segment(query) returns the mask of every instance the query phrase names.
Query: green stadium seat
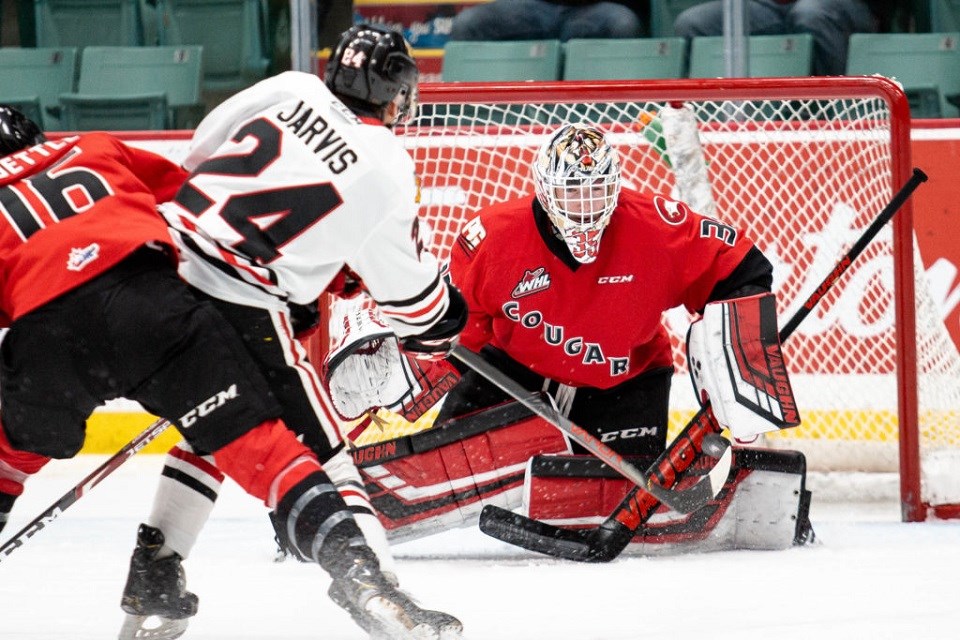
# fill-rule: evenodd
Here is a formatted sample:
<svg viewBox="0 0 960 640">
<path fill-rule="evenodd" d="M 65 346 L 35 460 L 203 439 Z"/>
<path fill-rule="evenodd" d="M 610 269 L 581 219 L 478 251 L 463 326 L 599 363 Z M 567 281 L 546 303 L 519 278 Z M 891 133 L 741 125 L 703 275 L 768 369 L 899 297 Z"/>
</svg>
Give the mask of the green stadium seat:
<svg viewBox="0 0 960 640">
<path fill-rule="evenodd" d="M 929 27 L 928 31 L 935 33 L 955 32 L 960 31 L 960 0 L 929 0 Z"/>
<path fill-rule="evenodd" d="M 809 34 L 791 34 L 787 35 L 756 35 L 748 37 L 749 49 L 748 59 L 749 69 L 749 77 L 801 77 L 810 75 L 812 67 L 813 39 Z M 689 78 L 710 78 L 726 76 L 725 63 L 724 40 L 723 36 L 694 37 L 691 44 Z"/>
<path fill-rule="evenodd" d="M 668 78 L 682 78 L 685 44 L 684 38 L 609 39 L 572 39 L 565 42 L 563 80 L 645 79 Z"/>
<path fill-rule="evenodd" d="M 200 96 L 203 51 L 201 46 L 164 47 L 87 47 L 83 53 L 77 93 L 60 94 L 60 99 L 65 127 L 72 130 L 123 130 L 193 128 L 199 123 L 204 111 Z"/>
<path fill-rule="evenodd" d="M 650 35 L 654 38 L 663 38 L 675 36 L 674 21 L 681 12 L 690 7 L 703 3 L 709 0 L 650 0 Z"/>
<path fill-rule="evenodd" d="M 144 44 L 144 37 L 141 8 L 141 0 L 35 0 L 35 21 L 38 47 L 59 47 L 66 46 L 82 48 L 88 46 L 139 46 Z"/>
<path fill-rule="evenodd" d="M 487 82 L 510 81 L 555 81 L 561 78 L 563 48 L 559 40 L 536 40 L 532 41 L 449 41 L 445 44 L 441 76 L 443 81 Z M 458 125 L 460 116 L 506 125 L 534 122 L 538 122 L 540 117 L 532 106 L 516 104 L 499 104 L 495 105 L 472 105 L 464 107 L 456 117 L 446 119 L 438 115 L 435 121 L 454 126 Z M 438 105 L 421 110 L 424 115 L 442 112 L 442 106 Z"/>
<path fill-rule="evenodd" d="M 537 40 L 533 41 L 448 41 L 444 48 L 442 75 L 443 81 L 548 81 L 561 79 L 562 48 L 559 40 Z"/>
<path fill-rule="evenodd" d="M 266 40 L 267 8 L 263 0 L 157 0 L 157 8 L 159 41 L 161 45 L 202 45 L 204 52 L 204 67 L 203 88 L 212 91 L 235 91 L 250 85 L 266 76 L 269 61 Z"/>
<path fill-rule="evenodd" d="M 58 95 L 73 90 L 77 71 L 77 49 L 72 47 L 58 48 L 0 48 L 0 102 L 15 106 L 46 130 L 57 130 L 62 128 L 60 124 Z"/>
<path fill-rule="evenodd" d="M 108 131 L 143 130 L 161 130 L 167 127 L 167 106 L 163 92 L 150 94 L 123 96 L 92 96 L 80 94 L 65 94 L 60 97 L 63 125 L 67 130 L 76 131 L 103 130 Z"/>
<path fill-rule="evenodd" d="M 924 34 L 912 33 L 890 34 L 851 34 L 847 67 L 847 75 L 864 75 L 879 74 L 896 79 L 903 87 L 911 103 L 911 115 L 916 118 L 933 117 L 958 117 L 960 110 L 950 101 L 960 95 L 960 32 L 946 32 Z"/>
</svg>

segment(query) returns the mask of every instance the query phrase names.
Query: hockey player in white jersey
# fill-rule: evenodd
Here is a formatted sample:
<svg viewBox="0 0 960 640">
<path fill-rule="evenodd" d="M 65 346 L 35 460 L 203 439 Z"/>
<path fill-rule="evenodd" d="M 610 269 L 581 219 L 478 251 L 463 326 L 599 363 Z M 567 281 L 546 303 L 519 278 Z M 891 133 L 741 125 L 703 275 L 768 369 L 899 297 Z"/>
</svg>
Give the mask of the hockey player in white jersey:
<svg viewBox="0 0 960 640">
<path fill-rule="evenodd" d="M 422 610 L 400 591 L 385 536 L 351 458 L 346 453 L 330 398 L 297 338 L 304 315 L 343 270 L 356 273 L 407 351 L 431 358 L 446 355 L 466 321 L 466 308 L 460 293 L 441 276 L 439 265 L 420 240 L 414 163 L 390 129 L 416 109 L 418 70 L 401 35 L 379 27 L 358 24 L 343 34 L 328 64 L 324 81 L 310 74 L 289 71 L 263 81 L 220 104 L 197 127 L 184 166 L 191 174 L 173 200 L 159 207 L 180 250 L 180 273 L 184 279 L 215 304 L 244 337 L 283 408 L 283 419 L 315 451 L 376 553 L 362 555 L 352 570 L 359 580 L 334 579 L 328 594 L 375 638 L 458 638 L 462 626 L 452 615 Z M 223 477 L 206 454 L 181 443 L 168 454 L 151 515 L 140 527 L 121 606 L 128 615 L 120 635 L 123 639 L 177 637 L 197 610 L 197 597 L 184 589 L 181 560 L 187 557 L 211 511 Z M 299 505 L 279 505 L 271 515 L 281 545 L 300 559 L 313 560 L 323 534 L 305 538 Z M 155 635 L 152 617 L 180 621 L 173 636 Z"/>
</svg>

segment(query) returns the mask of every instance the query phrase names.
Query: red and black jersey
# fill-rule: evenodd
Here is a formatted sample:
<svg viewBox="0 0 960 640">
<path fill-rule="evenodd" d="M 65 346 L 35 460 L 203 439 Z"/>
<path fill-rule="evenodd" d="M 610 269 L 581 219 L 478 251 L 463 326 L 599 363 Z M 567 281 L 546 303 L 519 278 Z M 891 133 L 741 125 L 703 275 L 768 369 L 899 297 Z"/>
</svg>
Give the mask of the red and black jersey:
<svg viewBox="0 0 960 640">
<path fill-rule="evenodd" d="M 94 133 L 49 142 L 0 158 L 0 275 L 0 310 L 10 322 L 101 274 L 143 245 L 151 243 L 173 247 L 165 222 L 156 211 L 157 204 L 173 197 L 187 175 L 181 168 L 156 154 L 130 147 L 108 134 Z"/>
<path fill-rule="evenodd" d="M 541 375 L 568 385 L 608 389 L 647 370 L 673 365 L 669 337 L 660 319 L 665 311 L 680 305 L 698 312 L 721 291 L 730 292 L 759 281 L 769 283 L 770 264 L 738 229 L 695 213 L 684 203 L 623 189 L 594 263 L 578 264 L 555 233 L 538 201 L 531 197 L 498 204 L 484 210 L 464 226 L 451 254 L 451 276 L 467 300 L 471 315 L 460 341 L 474 351 L 489 343 Z"/>
</svg>

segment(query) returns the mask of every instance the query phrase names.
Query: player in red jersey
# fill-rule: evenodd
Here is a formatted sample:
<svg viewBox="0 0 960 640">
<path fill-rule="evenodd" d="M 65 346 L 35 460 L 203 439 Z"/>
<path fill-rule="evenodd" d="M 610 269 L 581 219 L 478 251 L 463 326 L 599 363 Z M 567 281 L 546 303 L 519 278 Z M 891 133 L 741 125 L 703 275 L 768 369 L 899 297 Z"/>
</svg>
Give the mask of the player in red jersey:
<svg viewBox="0 0 960 640">
<path fill-rule="evenodd" d="M 124 397 L 140 402 L 147 410 L 175 422 L 192 449 L 208 453 L 219 469 L 273 509 L 288 526 L 289 544 L 301 556 L 321 565 L 333 578 L 337 603 L 362 624 L 373 625 L 394 637 L 459 638 L 460 622 L 448 614 L 421 609 L 384 576 L 349 508 L 315 456 L 284 424 L 279 406 L 249 346 L 213 304 L 186 286 L 176 273 L 177 250 L 155 205 L 172 198 L 187 176 L 179 167 L 153 154 L 130 148 L 108 135 L 95 133 L 47 143 L 37 127 L 13 108 L 0 107 L 0 202 L 4 215 L 0 220 L 1 314 L 11 321 L 0 357 L 2 384 L 0 388 L 0 512 L 7 516 L 26 479 L 52 458 L 72 458 L 83 444 L 86 417 L 107 400 Z M 166 548 L 160 531 L 141 529 L 129 579 L 141 586 L 126 607 L 143 617 L 162 616 L 163 626 L 148 630 L 151 638 L 173 638 L 182 634 L 186 618 L 196 613 L 197 598 L 186 590 L 179 556 Z"/>
<path fill-rule="evenodd" d="M 745 437 L 795 423 L 791 391 L 780 406 L 747 381 L 718 375 L 737 368 L 728 355 L 748 353 L 760 360 L 747 363 L 753 374 L 765 371 L 765 345 L 779 354 L 770 262 L 740 230 L 693 211 L 684 203 L 623 188 L 617 153 L 598 129 L 576 124 L 560 127 L 540 149 L 533 167 L 536 194 L 483 209 L 463 227 L 452 249 L 450 274 L 468 302 L 469 318 L 460 340 L 529 390 L 549 392 L 564 415 L 622 455 L 636 457 L 643 468 L 665 449 L 673 359 L 662 313 L 680 305 L 703 316 L 695 324 L 688 359 L 705 364 L 696 371 L 716 373 L 707 384 L 696 378 L 698 397 L 708 396 L 720 423 Z M 368 482 L 375 501 L 391 505 L 402 500 L 390 490 L 420 476 L 448 478 L 494 504 L 511 498 L 486 481 L 495 476 L 508 488 L 524 481 L 523 500 L 529 514 L 547 514 L 556 522 L 583 522 L 585 518 L 606 517 L 611 507 L 603 498 L 629 487 L 613 473 L 620 488 L 603 489 L 606 479 L 591 456 L 563 456 L 563 449 L 543 432 L 537 420 L 505 419 L 509 397 L 477 372 L 462 368 L 462 378 L 447 396 L 434 423 L 439 426 L 424 443 L 395 442 L 369 455 L 385 458 Z M 808 539 L 807 494 L 792 459 L 774 463 L 792 478 L 774 500 L 754 500 L 750 508 L 778 526 L 760 530 L 732 525 L 733 535 L 713 546 L 775 548 Z M 433 496 L 436 510 L 424 513 L 414 502 L 391 509 L 397 535 L 466 524 L 480 514 L 475 498 L 454 493 Z M 748 319 L 743 325 L 767 331 L 738 333 L 729 344 L 719 338 L 730 315 Z M 699 521 L 682 522 L 671 530 L 701 540 L 718 522 L 711 517 L 707 528 Z M 446 464 L 463 450 L 483 453 L 463 471 Z M 763 397 L 763 406 L 742 410 L 738 397 Z M 536 447 L 550 456 L 535 456 L 524 475 L 518 468 Z M 391 358 L 367 355 L 365 364 L 374 370 Z M 731 504 L 732 486 L 717 517 Z M 385 478 L 383 467 L 399 476 Z M 348 357 L 339 366 L 352 366 Z"/>
<path fill-rule="evenodd" d="M 658 455 L 665 446 L 672 365 L 671 346 L 660 316 L 679 304 L 694 312 L 702 312 L 707 303 L 770 292 L 773 267 L 748 237 L 735 228 L 692 211 L 686 204 L 622 187 L 617 154 L 597 128 L 568 124 L 555 133 L 539 152 L 534 169 L 537 195 L 494 205 L 482 211 L 464 226 L 452 250 L 450 273 L 468 301 L 469 320 L 461 336 L 462 345 L 480 353 L 530 390 L 548 390 L 569 418 L 623 455 Z M 443 404 L 440 421 L 506 400 L 506 395 L 475 373 L 467 371 Z"/>
</svg>

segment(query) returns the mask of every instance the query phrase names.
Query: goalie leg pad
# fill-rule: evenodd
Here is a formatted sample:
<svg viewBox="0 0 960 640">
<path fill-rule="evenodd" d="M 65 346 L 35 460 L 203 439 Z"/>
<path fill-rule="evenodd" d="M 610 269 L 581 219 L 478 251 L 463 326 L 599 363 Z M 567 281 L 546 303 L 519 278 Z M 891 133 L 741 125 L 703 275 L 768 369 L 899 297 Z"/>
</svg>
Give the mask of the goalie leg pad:
<svg viewBox="0 0 960 640">
<path fill-rule="evenodd" d="M 539 418 L 526 418 L 514 423 L 479 430 L 467 418 L 447 423 L 440 427 L 396 441 L 373 445 L 355 453 L 374 506 L 392 542 L 417 538 L 444 530 L 477 523 L 483 506 L 490 504 L 512 509 L 519 506 L 525 466 L 531 456 L 545 452 L 570 452 L 569 443 L 556 429 Z"/>
<path fill-rule="evenodd" d="M 625 552 L 634 555 L 669 555 L 688 552 L 740 549 L 769 550 L 782 549 L 813 540 L 808 516 L 811 493 L 805 489 L 805 460 L 801 452 L 736 448 L 730 477 L 715 499 L 693 514 L 678 514 L 661 506 L 653 516 L 638 532 Z M 530 461 L 524 488 L 524 513 L 530 517 L 555 525 L 573 528 L 595 526 L 603 521 L 633 485 L 611 469 L 590 456 L 538 456 Z M 639 459 L 634 463 L 643 468 L 645 460 Z M 693 474 L 687 481 L 695 482 L 698 478 Z"/>
<path fill-rule="evenodd" d="M 720 425 L 730 430 L 736 439 L 748 440 L 761 433 L 800 425 L 800 419 L 777 333 L 776 302 L 773 293 L 708 303 L 701 318 L 692 323 L 687 338 L 687 354 L 691 376 L 697 398 L 704 404 L 709 401 Z"/>
</svg>

